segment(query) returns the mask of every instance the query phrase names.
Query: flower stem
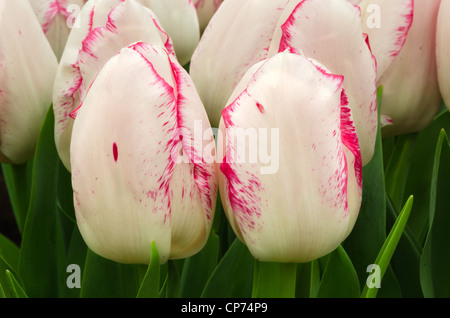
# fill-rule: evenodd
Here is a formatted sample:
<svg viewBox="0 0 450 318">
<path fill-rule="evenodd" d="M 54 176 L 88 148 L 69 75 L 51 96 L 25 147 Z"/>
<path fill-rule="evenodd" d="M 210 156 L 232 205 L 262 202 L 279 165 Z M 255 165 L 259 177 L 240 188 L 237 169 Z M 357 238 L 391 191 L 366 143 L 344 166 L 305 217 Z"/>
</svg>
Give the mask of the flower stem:
<svg viewBox="0 0 450 318">
<path fill-rule="evenodd" d="M 252 295 L 253 298 L 295 298 L 296 276 L 297 263 L 291 263 L 262 262 L 255 260 L 254 277 Z"/>
</svg>

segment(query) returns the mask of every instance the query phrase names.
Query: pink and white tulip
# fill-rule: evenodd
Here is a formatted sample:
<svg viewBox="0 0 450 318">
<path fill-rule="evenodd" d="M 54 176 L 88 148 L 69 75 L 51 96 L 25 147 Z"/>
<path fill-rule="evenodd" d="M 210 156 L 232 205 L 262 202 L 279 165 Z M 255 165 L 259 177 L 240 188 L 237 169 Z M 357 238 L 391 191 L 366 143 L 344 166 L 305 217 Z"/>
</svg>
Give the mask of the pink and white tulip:
<svg viewBox="0 0 450 318">
<path fill-rule="evenodd" d="M 70 144 L 73 121 L 69 116 L 71 112 L 79 106 L 92 82 L 105 63 L 122 49 L 132 43 L 139 41 L 164 47 L 174 55 L 171 39 L 163 29 L 152 11 L 134 0 L 89 0 L 80 13 L 79 22 L 80 26 L 72 30 L 67 41 L 66 48 L 61 59 L 55 81 L 53 96 L 55 120 L 55 142 L 60 157 L 66 168 L 70 171 Z"/>
<path fill-rule="evenodd" d="M 157 244 L 161 263 L 173 259 L 189 257 L 199 251 L 207 241 L 213 220 L 217 191 L 214 161 L 206 160 L 203 151 L 204 145 L 193 141 L 194 126 L 200 122 L 202 132 L 212 133 L 205 110 L 189 76 L 173 55 L 160 46 L 137 43 L 123 49 L 106 63 L 92 84 L 83 103 L 76 112 L 71 148 L 72 181 L 77 222 L 81 233 L 89 248 L 103 257 L 122 263 L 149 263 L 152 240 Z"/>
<path fill-rule="evenodd" d="M 190 60 L 194 51 L 198 44 L 200 37 L 200 28 L 196 9 L 191 0 L 137 0 L 141 3 L 149 8 L 154 12 L 162 26 L 172 39 L 177 58 L 181 65 L 187 64 Z"/>
<path fill-rule="evenodd" d="M 362 166 L 359 145 L 345 91 L 343 76 L 329 73 L 323 66 L 300 55 L 286 52 L 276 53 L 273 57 L 252 66 L 237 86 L 230 99 L 230 103 L 222 112 L 218 145 L 224 144 L 222 152 L 218 152 L 220 167 L 218 174 L 219 186 L 224 209 L 234 231 L 241 241 L 246 244 L 254 257 L 259 260 L 273 262 L 307 262 L 327 254 L 335 249 L 350 233 L 358 216 L 362 194 Z M 253 129 L 278 130 L 279 140 L 271 141 L 272 145 L 276 144 L 279 152 L 278 170 L 267 173 L 263 170 L 267 163 L 261 159 L 256 162 L 241 160 L 251 156 L 252 145 L 242 146 L 234 137 L 238 130 L 246 132 Z"/>
<path fill-rule="evenodd" d="M 222 0 L 193 0 L 193 2 L 196 8 L 200 27 L 201 32 L 203 32 L 206 28 L 209 22 L 222 3 L 224 1 Z"/>
<path fill-rule="evenodd" d="M 450 1 L 441 1 L 437 25 L 436 51 L 437 57 L 437 66 L 438 78 L 440 89 L 441 94 L 448 109 L 450 110 L 450 41 L 449 43 L 450 35 Z"/>
<path fill-rule="evenodd" d="M 255 63 L 287 49 L 295 53 L 317 60 L 335 74 L 343 75 L 345 79 L 344 85 L 348 96 L 361 146 L 363 165 L 367 164 L 373 156 L 377 128 L 376 61 L 370 50 L 367 39 L 362 31 L 360 9 L 346 0 L 280 0 L 261 3 L 256 0 L 247 1 L 243 4 L 236 0 L 226 0 L 211 20 L 211 26 L 207 28 L 193 57 L 191 64 L 191 75 L 197 87 L 213 126 L 217 126 L 220 116 L 220 111 L 224 108 L 231 93 L 245 72 Z"/>
<path fill-rule="evenodd" d="M 64 50 L 67 39 L 71 29 L 74 25 L 77 15 L 87 0 L 29 0 L 30 3 L 41 25 L 43 30 L 55 53 L 55 54 L 59 60 Z"/>
<path fill-rule="evenodd" d="M 38 137 L 43 121 L 52 102 L 52 88 L 58 62 L 41 28 L 28 0 L 0 1 L 0 28 L 1 32 L 0 41 L 0 162 L 20 164 L 33 157 Z"/>
<path fill-rule="evenodd" d="M 391 124 L 383 127 L 382 132 L 384 137 L 420 131 L 431 123 L 439 108 L 442 100 L 439 90 L 436 62 L 436 27 L 440 1 L 414 0 L 414 19 L 403 48 L 392 64 L 386 71 L 379 80 L 379 85 L 383 85 L 383 95 L 380 112 Z"/>
</svg>

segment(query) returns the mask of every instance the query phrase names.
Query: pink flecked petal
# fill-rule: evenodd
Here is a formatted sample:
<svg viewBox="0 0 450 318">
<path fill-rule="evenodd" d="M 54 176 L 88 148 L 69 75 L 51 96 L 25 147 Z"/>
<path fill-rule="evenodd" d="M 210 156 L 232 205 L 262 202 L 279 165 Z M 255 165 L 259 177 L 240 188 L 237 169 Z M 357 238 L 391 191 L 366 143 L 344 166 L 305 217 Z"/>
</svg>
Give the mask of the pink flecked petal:
<svg viewBox="0 0 450 318">
<path fill-rule="evenodd" d="M 367 164 L 372 158 L 374 151 L 378 117 L 377 112 L 376 81 L 376 61 L 367 44 L 367 38 L 362 31 L 361 24 L 360 9 L 345 0 L 308 0 L 300 1 L 296 0 L 289 3 L 284 15 L 281 19 L 269 52 L 269 56 L 281 51 L 288 49 L 298 54 L 302 54 L 309 58 L 316 60 L 327 67 L 332 74 L 344 75 L 344 86 L 349 102 L 361 149 L 363 166 Z"/>
<path fill-rule="evenodd" d="M 349 109 L 341 98 L 343 77 L 328 73 L 300 55 L 283 52 L 264 62 L 256 65 L 249 70 L 244 79 L 250 79 L 246 84 L 242 82 L 236 87 L 242 91 L 222 112 L 221 128 L 225 135 L 226 144 L 224 157 L 220 166 L 219 183 L 225 210 L 233 227 L 240 229 L 237 233 L 257 259 L 264 261 L 301 262 L 316 258 L 335 248 L 346 235 L 350 217 L 359 211 L 360 191 L 353 195 L 349 203 L 348 180 L 352 178 L 352 190 L 360 188 L 361 176 L 361 163 L 357 139 Z M 247 138 L 243 148 L 239 141 L 239 136 Z M 328 240 L 331 235 L 337 240 Z M 352 169 L 346 169 L 350 163 Z M 347 163 L 347 152 L 350 157 Z M 349 176 L 349 170 L 354 174 Z"/>
</svg>

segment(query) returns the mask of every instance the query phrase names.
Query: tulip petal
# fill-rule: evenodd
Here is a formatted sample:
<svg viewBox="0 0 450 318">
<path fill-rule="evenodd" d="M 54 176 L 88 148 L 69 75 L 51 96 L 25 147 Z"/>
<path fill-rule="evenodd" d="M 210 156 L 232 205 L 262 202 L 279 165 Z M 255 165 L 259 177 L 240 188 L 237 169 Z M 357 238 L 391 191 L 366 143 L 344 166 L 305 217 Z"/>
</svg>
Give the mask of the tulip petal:
<svg viewBox="0 0 450 318">
<path fill-rule="evenodd" d="M 220 119 L 220 113 L 225 106 L 234 89 L 248 69 L 254 64 L 266 58 L 268 50 L 276 24 L 288 0 L 273 0 L 269 1 L 249 0 L 244 2 L 240 0 L 227 0 L 221 5 L 203 34 L 200 42 L 192 57 L 190 68 L 190 73 L 209 116 L 212 126 L 218 127 Z"/>
<path fill-rule="evenodd" d="M 363 32 L 369 35 L 372 51 L 377 60 L 377 78 L 379 79 L 395 59 L 402 49 L 413 20 L 414 0 L 399 0 L 395 1 L 387 0 L 357 0 L 359 1 L 351 1 L 356 4 L 361 8 L 362 18 L 362 24 Z"/>
<path fill-rule="evenodd" d="M 285 52 L 277 54 L 266 62 L 250 69 L 253 73 L 246 87 L 236 99 L 223 110 L 221 127 L 226 133 L 226 154 L 220 166 L 221 172 L 219 182 L 226 214 L 233 213 L 232 226 L 239 228 L 238 236 L 246 243 L 255 258 L 263 261 L 304 262 L 321 256 L 331 251 L 344 239 L 348 228 L 359 210 L 361 195 L 361 159 L 357 139 L 351 119 L 350 110 L 341 100 L 343 77 L 329 74 L 301 56 Z M 350 188 L 359 190 L 351 196 L 347 193 Z M 248 138 L 248 143 L 240 143 L 243 137 Z M 242 81 L 236 89 L 243 88 Z M 355 165 L 350 170 L 346 165 Z M 355 174 L 350 178 L 349 171 Z"/>
<path fill-rule="evenodd" d="M 155 16 L 152 12 L 135 1 L 103 0 L 99 2 L 89 1 L 81 11 L 80 20 L 84 21 L 79 29 L 74 29 L 67 42 L 67 46 L 60 63 L 53 94 L 55 118 L 55 136 L 58 152 L 66 168 L 70 171 L 69 148 L 73 121 L 68 117 L 80 104 L 93 80 L 106 61 L 121 49 L 136 41 L 144 41 L 150 44 L 158 44 L 165 47 L 173 53 L 172 42 L 159 24 Z"/>
<path fill-rule="evenodd" d="M 71 148 L 71 159 L 77 218 L 81 232 L 89 247 L 95 252 L 110 259 L 126 263 L 148 263 L 151 241 L 156 242 L 162 263 L 172 257 L 184 257 L 198 251 L 207 240 L 213 213 L 210 208 L 204 206 L 203 189 L 198 188 L 197 166 L 213 172 L 215 167 L 200 164 L 177 162 L 181 132 L 188 132 L 179 110 L 188 104 L 192 113 L 199 114 L 201 103 L 194 105 L 195 101 L 183 103 L 181 96 L 190 88 L 180 86 L 174 81 L 178 70 L 174 70 L 170 54 L 162 48 L 141 43 L 136 43 L 123 50 L 107 62 L 94 81 L 75 120 Z M 215 194 L 215 177 L 212 173 L 206 183 L 213 185 L 208 194 Z M 127 87 L 127 94 L 123 94 L 123 87 Z M 112 131 L 109 127 L 121 127 Z"/>
<path fill-rule="evenodd" d="M 175 52 L 178 60 L 181 65 L 185 65 L 189 62 L 194 51 L 200 39 L 200 29 L 196 9 L 191 0 L 172 0 L 168 1 L 154 0 L 137 0 L 141 3 L 153 11 L 164 29 L 170 36 L 173 42 Z"/>
<path fill-rule="evenodd" d="M 439 90 L 439 86 L 437 78 L 436 57 L 436 36 L 437 20 L 440 1 L 431 1 L 415 0 L 414 5 L 414 19 L 403 48 L 392 64 L 379 80 L 379 84 L 383 86 L 383 95 L 380 113 L 392 119 L 392 124 L 382 128 L 383 137 L 387 137 L 400 134 L 416 132 L 421 130 L 430 124 L 438 111 L 442 100 Z"/>
<path fill-rule="evenodd" d="M 348 97 L 360 143 L 363 162 L 364 166 L 370 161 L 373 155 L 376 136 L 378 115 L 377 113 L 376 78 L 376 61 L 369 48 L 366 37 L 362 33 L 359 8 L 354 6 L 346 0 L 318 0 L 314 1 L 308 0 L 300 1 L 296 0 L 289 3 L 285 10 L 286 17 L 281 18 L 269 52 L 269 56 L 281 51 L 288 49 L 294 52 L 316 60 L 327 67 L 331 73 L 345 76 L 344 87 Z"/>
<path fill-rule="evenodd" d="M 441 1 L 439 12 L 437 28 L 436 47 L 437 63 L 438 77 L 440 89 L 441 94 L 448 109 L 450 109 L 450 44 L 448 40 L 450 37 L 450 1 Z"/>
<path fill-rule="evenodd" d="M 24 0 L 16 1 L 0 1 L 0 28 L 2 32 L 0 39 L 0 157 L 2 162 L 21 164 L 33 156 L 38 137 L 43 121 L 52 101 L 51 95 L 54 78 L 57 68 L 57 60 L 28 1 Z"/>
</svg>

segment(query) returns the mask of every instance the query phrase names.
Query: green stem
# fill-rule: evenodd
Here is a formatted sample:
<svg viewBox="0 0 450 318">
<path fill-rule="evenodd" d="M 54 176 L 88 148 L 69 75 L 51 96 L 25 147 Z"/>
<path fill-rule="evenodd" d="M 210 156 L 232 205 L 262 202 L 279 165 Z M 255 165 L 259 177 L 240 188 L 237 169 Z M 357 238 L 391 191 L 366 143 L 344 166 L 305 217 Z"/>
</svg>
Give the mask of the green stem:
<svg viewBox="0 0 450 318">
<path fill-rule="evenodd" d="M 254 298 L 295 298 L 296 276 L 297 263 L 286 263 L 262 262 L 255 260 L 254 276 L 252 296 Z"/>
</svg>

